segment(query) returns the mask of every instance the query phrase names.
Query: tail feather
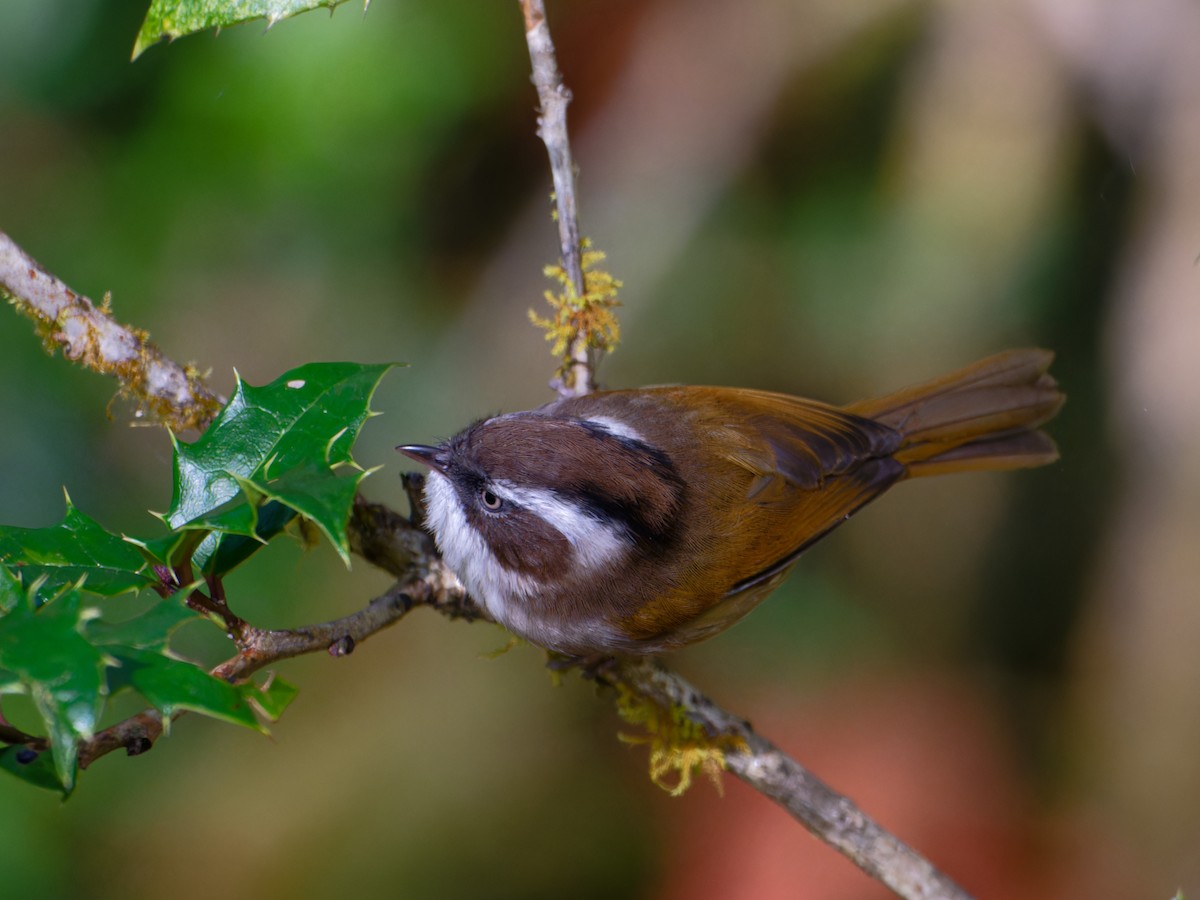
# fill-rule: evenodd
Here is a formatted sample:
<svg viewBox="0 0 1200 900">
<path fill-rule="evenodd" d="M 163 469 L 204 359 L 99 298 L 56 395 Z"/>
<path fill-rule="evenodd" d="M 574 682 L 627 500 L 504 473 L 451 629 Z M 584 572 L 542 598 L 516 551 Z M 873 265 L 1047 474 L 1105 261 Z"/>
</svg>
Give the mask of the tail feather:
<svg viewBox="0 0 1200 900">
<path fill-rule="evenodd" d="M 1056 414 L 1066 399 L 1048 370 L 1054 354 L 1041 349 L 1020 349 L 998 354 L 938 379 L 882 397 L 849 405 L 848 411 L 877 421 L 897 430 L 904 438 L 894 457 L 906 465 L 909 478 L 963 471 L 1023 468 L 1043 465 L 1059 458 L 1053 439 L 1036 429 Z"/>
</svg>

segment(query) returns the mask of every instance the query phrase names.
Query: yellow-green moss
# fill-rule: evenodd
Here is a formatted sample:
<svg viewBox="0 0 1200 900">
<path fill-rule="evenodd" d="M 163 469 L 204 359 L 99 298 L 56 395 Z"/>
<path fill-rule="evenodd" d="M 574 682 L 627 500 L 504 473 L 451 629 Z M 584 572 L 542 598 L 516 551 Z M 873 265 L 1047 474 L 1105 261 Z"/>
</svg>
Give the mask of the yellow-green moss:
<svg viewBox="0 0 1200 900">
<path fill-rule="evenodd" d="M 582 243 L 582 264 L 584 287 L 582 295 L 578 294 L 563 264 L 545 266 L 544 274 L 559 285 L 558 290 L 547 290 L 543 296 L 551 308 L 551 315 L 543 317 L 530 308 L 528 316 L 534 325 L 544 331 L 546 340 L 553 343 L 551 353 L 560 360 L 559 377 L 564 376 L 572 364 L 571 347 L 582 337 L 589 349 L 610 353 L 620 341 L 619 323 L 614 310 L 620 304 L 617 295 L 622 283 L 605 270 L 595 267 L 607 257 L 602 251 L 592 250 L 590 240 L 585 238 Z"/>
<path fill-rule="evenodd" d="M 709 735 L 701 725 L 694 721 L 683 707 L 675 706 L 665 709 L 656 702 L 638 694 L 624 684 L 618 684 L 617 712 L 627 723 L 642 727 L 645 733 L 639 735 L 619 734 L 619 740 L 629 744 L 650 746 L 649 773 L 652 781 L 673 796 L 681 796 L 691 786 L 695 773 L 707 776 L 719 793 L 723 792 L 720 774 L 726 767 L 725 756 L 726 751 L 745 749 L 744 741 L 736 735 Z"/>
</svg>

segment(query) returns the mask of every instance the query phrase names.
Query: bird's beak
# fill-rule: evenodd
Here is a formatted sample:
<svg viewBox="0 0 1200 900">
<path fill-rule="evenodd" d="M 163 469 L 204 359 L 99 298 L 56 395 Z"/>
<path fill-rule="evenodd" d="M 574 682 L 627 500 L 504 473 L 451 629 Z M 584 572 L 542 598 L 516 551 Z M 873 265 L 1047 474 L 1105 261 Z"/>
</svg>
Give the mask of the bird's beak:
<svg viewBox="0 0 1200 900">
<path fill-rule="evenodd" d="M 420 463 L 444 474 L 447 460 L 444 450 L 439 447 L 423 445 L 401 445 L 394 448 L 399 452 Z"/>
</svg>

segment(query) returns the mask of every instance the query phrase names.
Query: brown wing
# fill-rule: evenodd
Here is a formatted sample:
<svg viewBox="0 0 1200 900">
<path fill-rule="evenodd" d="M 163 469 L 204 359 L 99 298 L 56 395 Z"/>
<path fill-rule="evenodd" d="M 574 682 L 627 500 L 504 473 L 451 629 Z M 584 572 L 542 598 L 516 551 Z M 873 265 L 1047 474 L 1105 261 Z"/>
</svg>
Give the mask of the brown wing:
<svg viewBox="0 0 1200 900">
<path fill-rule="evenodd" d="M 891 457 L 901 444 L 901 436 L 892 428 L 826 404 L 780 394 L 741 390 L 705 389 L 711 427 L 719 429 L 725 466 L 735 466 L 731 487 L 744 481 L 745 487 L 726 495 L 726 501 L 741 510 L 739 550 L 745 561 L 745 575 L 727 588 L 732 595 L 765 581 L 792 564 L 801 551 L 889 487 L 904 474 L 904 467 Z M 737 469 L 746 474 L 738 479 Z"/>
</svg>

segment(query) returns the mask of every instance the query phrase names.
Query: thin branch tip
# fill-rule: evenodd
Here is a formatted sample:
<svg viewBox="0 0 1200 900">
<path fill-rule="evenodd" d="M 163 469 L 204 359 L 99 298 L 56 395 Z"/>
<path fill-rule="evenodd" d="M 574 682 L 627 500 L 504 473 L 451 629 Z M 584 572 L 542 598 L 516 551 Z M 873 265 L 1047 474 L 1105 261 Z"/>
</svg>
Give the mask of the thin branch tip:
<svg viewBox="0 0 1200 900">
<path fill-rule="evenodd" d="M 526 37 L 532 68 L 531 78 L 539 97 L 538 135 L 546 146 L 550 163 L 562 264 L 576 297 L 583 297 L 585 292 L 582 237 L 579 222 L 576 182 L 577 167 L 571 152 L 567 123 L 567 109 L 573 98 L 571 91 L 564 85 L 542 0 L 521 0 L 526 26 Z M 593 390 L 595 361 L 588 351 L 587 334 L 579 334 L 573 342 L 570 351 L 571 362 L 564 374 L 551 384 L 561 396 L 580 396 Z"/>
</svg>

